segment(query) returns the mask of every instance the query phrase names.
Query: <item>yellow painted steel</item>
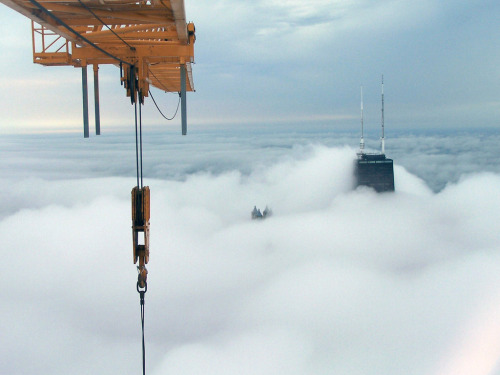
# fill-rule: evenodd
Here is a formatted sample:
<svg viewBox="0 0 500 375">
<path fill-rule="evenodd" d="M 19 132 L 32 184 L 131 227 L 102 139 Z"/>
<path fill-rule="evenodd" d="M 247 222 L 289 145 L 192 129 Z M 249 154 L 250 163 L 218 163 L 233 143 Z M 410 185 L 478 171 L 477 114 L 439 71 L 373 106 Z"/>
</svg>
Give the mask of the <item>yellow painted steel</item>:
<svg viewBox="0 0 500 375">
<path fill-rule="evenodd" d="M 186 23 L 184 0 L 16 0 L 0 0 L 0 2 L 24 15 L 32 20 L 33 58 L 34 63 L 50 66 L 70 65 L 76 67 L 84 67 L 89 65 L 112 64 L 119 67 L 121 59 L 125 78 L 131 64 L 136 67 L 138 78 L 138 85 L 144 96 L 148 96 L 149 84 L 165 91 L 179 92 L 181 88 L 180 77 L 180 65 L 186 65 L 186 91 L 194 91 L 191 65 L 194 61 L 195 28 L 193 23 Z"/>
</svg>

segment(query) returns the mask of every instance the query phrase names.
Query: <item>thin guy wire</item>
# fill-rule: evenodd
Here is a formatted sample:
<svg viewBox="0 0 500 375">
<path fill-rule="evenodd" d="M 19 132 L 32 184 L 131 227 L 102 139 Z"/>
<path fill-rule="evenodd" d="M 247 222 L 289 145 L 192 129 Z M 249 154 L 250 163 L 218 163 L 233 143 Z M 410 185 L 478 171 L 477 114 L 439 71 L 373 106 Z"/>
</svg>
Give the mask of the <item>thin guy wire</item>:
<svg viewBox="0 0 500 375">
<path fill-rule="evenodd" d="M 58 17 L 53 14 L 35 0 L 28 0 L 38 8 L 44 13 L 59 23 L 76 36 L 84 41 L 96 49 L 100 51 L 109 57 L 115 60 L 128 65 L 133 66 L 134 65 L 117 57 L 106 51 L 92 42 L 81 34 L 79 33 L 63 21 Z"/>
<path fill-rule="evenodd" d="M 166 86 L 164 86 L 161 82 L 151 70 L 148 71 L 151 73 L 151 74 L 163 88 L 165 92 L 166 91 L 169 91 Z"/>
<path fill-rule="evenodd" d="M 132 46 L 123 39 L 116 33 L 94 13 L 91 9 L 80 0 L 78 0 L 81 5 L 87 10 L 99 21 L 100 21 L 103 26 L 107 27 L 109 31 L 110 31 L 125 44 L 132 50 L 135 50 L 135 47 Z"/>
</svg>

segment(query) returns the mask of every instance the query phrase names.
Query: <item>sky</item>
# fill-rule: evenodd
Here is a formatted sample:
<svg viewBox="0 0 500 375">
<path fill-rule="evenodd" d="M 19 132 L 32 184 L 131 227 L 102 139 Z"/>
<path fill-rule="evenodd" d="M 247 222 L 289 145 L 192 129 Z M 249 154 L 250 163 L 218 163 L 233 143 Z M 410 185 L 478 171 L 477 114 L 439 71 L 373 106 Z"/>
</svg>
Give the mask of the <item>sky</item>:
<svg viewBox="0 0 500 375">
<path fill-rule="evenodd" d="M 193 68 L 196 93 L 188 93 L 188 122 L 194 125 L 219 124 L 238 124 L 323 123 L 346 129 L 358 126 L 360 86 L 364 86 L 366 126 L 377 126 L 380 121 L 380 82 L 383 73 L 385 82 L 386 122 L 387 128 L 462 128 L 481 127 L 498 128 L 500 113 L 500 53 L 497 47 L 500 34 L 497 24 L 500 5 L 496 0 L 398 1 L 388 0 L 366 1 L 315 0 L 305 3 L 297 1 L 186 0 L 186 16 L 196 24 L 195 64 Z M 2 115 L 0 130 L 4 133 L 55 130 L 82 131 L 81 72 L 73 67 L 43 67 L 32 63 L 30 21 L 3 5 L 0 9 L 0 43 L 4 56 L 0 62 L 3 75 L 0 103 Z M 102 131 L 133 125 L 133 109 L 119 84 L 118 69 L 109 65 L 100 69 Z M 149 100 L 144 109 L 145 124 L 179 127 L 179 118 L 167 124 Z M 153 91 L 163 111 L 171 117 L 177 104 L 177 94 Z"/>
</svg>

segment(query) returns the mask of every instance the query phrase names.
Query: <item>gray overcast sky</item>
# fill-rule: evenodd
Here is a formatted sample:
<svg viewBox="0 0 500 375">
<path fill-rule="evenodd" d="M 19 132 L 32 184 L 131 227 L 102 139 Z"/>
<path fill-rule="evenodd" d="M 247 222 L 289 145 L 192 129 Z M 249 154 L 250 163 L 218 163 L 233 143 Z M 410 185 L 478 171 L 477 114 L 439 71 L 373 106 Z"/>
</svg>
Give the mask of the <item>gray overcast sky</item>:
<svg viewBox="0 0 500 375">
<path fill-rule="evenodd" d="M 365 116 L 368 125 L 378 123 L 380 115 L 380 76 L 384 73 L 386 97 L 386 120 L 389 127 L 498 127 L 500 115 L 500 29 L 498 25 L 499 1 L 392 1 L 388 0 L 362 1 L 315 0 L 307 2 L 293 1 L 185 0 L 187 19 L 195 22 L 197 39 L 195 50 L 194 80 L 197 92 L 188 95 L 188 117 L 191 124 L 304 122 L 319 121 L 336 124 L 340 127 L 355 126 L 359 115 L 359 86 L 365 87 Z M 23 128 L 66 127 L 79 131 L 81 127 L 81 72 L 71 67 L 42 67 L 32 63 L 30 21 L 5 6 L 0 6 L 0 45 L 4 55 L 1 61 L 2 79 L 0 132 L 9 132 Z M 103 67 L 101 71 L 101 106 L 103 127 L 133 123 L 132 109 L 120 84 L 116 67 Z M 169 114 L 173 112 L 177 103 L 176 95 L 157 92 L 162 108 Z M 146 124 L 159 124 L 163 122 L 149 100 L 144 111 Z M 172 125 L 180 124 L 177 118 Z"/>
</svg>

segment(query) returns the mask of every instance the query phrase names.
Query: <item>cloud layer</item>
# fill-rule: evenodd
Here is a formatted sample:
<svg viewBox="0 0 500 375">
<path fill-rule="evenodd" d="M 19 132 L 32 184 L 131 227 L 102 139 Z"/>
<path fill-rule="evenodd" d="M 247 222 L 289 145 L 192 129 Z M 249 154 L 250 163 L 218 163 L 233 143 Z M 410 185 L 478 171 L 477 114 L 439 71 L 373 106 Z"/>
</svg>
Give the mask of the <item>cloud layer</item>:
<svg viewBox="0 0 500 375">
<path fill-rule="evenodd" d="M 495 366 L 500 354 L 500 326 L 496 321 L 500 308 L 500 243 L 498 222 L 500 175 L 486 172 L 467 176 L 434 194 L 423 181 L 399 166 L 395 169 L 397 193 L 378 195 L 368 189 L 352 190 L 352 148 L 318 146 L 290 149 L 270 164 L 255 163 L 247 173 L 231 168 L 214 173 L 198 171 L 177 179 L 147 179 L 152 191 L 151 254 L 149 285 L 146 300 L 147 372 L 154 374 L 419 374 L 500 374 Z M 136 179 L 131 176 L 70 180 L 21 180 L 17 182 L 38 202 L 7 211 L 0 223 L 4 279 L 9 282 L 2 290 L 2 360 L 5 373 L 72 374 L 140 372 L 139 300 L 135 287 L 131 246 L 129 192 Z M 271 218 L 257 222 L 250 220 L 252 206 L 264 207 L 267 203 L 275 212 Z"/>
</svg>

